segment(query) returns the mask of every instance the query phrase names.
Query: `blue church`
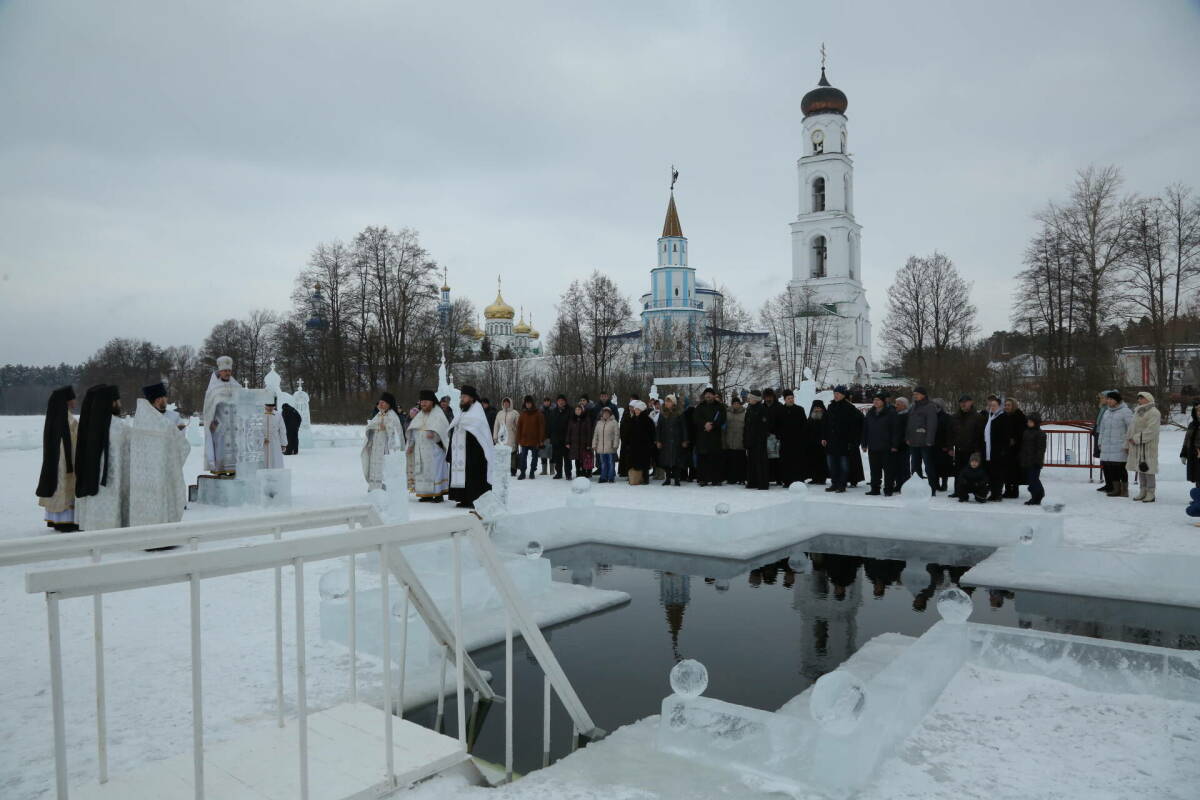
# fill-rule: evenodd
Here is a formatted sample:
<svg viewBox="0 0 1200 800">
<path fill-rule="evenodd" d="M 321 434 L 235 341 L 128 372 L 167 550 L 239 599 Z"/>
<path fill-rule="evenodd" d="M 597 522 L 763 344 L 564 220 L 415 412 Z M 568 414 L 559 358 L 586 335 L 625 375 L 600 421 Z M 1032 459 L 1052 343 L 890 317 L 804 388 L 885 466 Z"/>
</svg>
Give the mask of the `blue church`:
<svg viewBox="0 0 1200 800">
<path fill-rule="evenodd" d="M 633 350 L 633 366 L 652 376 L 704 376 L 708 370 L 712 346 L 714 317 L 719 326 L 723 295 L 712 283 L 699 279 L 688 261 L 688 241 L 683 233 L 672 189 L 661 236 L 657 242 L 657 264 L 651 271 L 651 291 L 641 296 L 640 329 L 617 335 L 612 339 L 628 344 Z M 732 337 L 745 344 L 747 358 L 755 358 L 763 354 L 769 338 L 766 332 L 735 331 L 718 328 L 714 334 L 721 339 Z"/>
</svg>

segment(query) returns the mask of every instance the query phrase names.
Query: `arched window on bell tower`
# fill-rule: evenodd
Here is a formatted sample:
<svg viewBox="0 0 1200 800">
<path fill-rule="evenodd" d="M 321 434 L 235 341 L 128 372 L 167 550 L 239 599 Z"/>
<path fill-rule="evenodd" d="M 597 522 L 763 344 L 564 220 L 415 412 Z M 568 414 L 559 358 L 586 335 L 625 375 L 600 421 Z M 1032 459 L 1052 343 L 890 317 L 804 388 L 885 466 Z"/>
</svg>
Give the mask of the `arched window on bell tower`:
<svg viewBox="0 0 1200 800">
<path fill-rule="evenodd" d="M 825 199 L 825 191 L 826 183 L 824 177 L 818 177 L 813 180 L 812 187 L 812 212 L 823 212 L 826 208 Z"/>
<path fill-rule="evenodd" d="M 812 256 L 811 277 L 816 278 L 823 278 L 827 276 L 826 264 L 827 260 L 827 251 L 826 240 L 824 236 L 818 236 L 814 238 L 812 246 Z"/>
</svg>

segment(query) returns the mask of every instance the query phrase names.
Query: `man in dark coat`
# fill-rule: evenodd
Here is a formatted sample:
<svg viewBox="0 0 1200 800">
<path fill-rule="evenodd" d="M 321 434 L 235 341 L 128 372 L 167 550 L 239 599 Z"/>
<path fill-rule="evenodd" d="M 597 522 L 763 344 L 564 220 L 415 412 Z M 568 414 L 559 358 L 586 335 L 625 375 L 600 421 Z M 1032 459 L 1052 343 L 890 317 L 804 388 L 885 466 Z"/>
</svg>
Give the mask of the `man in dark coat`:
<svg viewBox="0 0 1200 800">
<path fill-rule="evenodd" d="M 959 411 L 950 417 L 947 443 L 954 461 L 952 471 L 956 477 L 969 466 L 971 454 L 984 452 L 983 432 L 987 414 L 975 410 L 973 398 L 964 394 L 959 398 Z"/>
<path fill-rule="evenodd" d="M 1020 409 L 1015 398 L 1009 397 L 1004 400 L 1003 430 L 1009 447 L 1004 460 L 1004 486 L 1003 497 L 1010 499 L 1019 497 L 1020 493 L 1019 488 L 1025 481 L 1020 462 L 1020 453 L 1026 427 L 1027 416 Z"/>
<path fill-rule="evenodd" d="M 771 482 L 782 485 L 782 469 L 780 433 L 783 422 L 783 407 L 773 389 L 767 387 L 763 392 L 763 404 L 767 416 L 769 432 L 768 441 L 768 469 Z"/>
<path fill-rule="evenodd" d="M 464 385 L 460 390 L 460 411 L 451 422 L 449 426 L 450 445 L 447 454 L 451 474 L 449 496 L 461 508 L 473 508 L 477 498 L 492 489 L 488 480 L 488 467 L 493 455 L 492 431 L 480 406 L 478 393 L 472 386 Z"/>
<path fill-rule="evenodd" d="M 552 457 L 554 472 L 554 479 L 561 479 L 565 476 L 569 480 L 572 476 L 572 467 L 567 448 L 567 429 L 571 413 L 566 396 L 561 394 L 556 398 L 556 404 L 547 415 L 547 430 L 552 449 Z"/>
<path fill-rule="evenodd" d="M 656 424 L 656 447 L 657 453 L 656 464 L 664 470 L 664 485 L 669 485 L 673 479 L 675 486 L 681 486 L 680 477 L 686 463 L 690 458 L 690 435 L 683 417 L 677 405 L 675 395 L 667 395 Z"/>
<path fill-rule="evenodd" d="M 299 413 L 292 405 L 285 403 L 282 408 L 281 415 L 285 427 L 287 438 L 287 442 L 284 451 L 284 455 L 294 455 L 298 453 L 299 446 L 298 441 L 298 433 L 301 425 L 302 419 Z"/>
<path fill-rule="evenodd" d="M 590 408 L 590 412 L 594 421 L 598 420 L 602 409 L 606 407 L 609 408 L 614 420 L 618 419 L 619 415 L 617 405 L 612 401 L 611 396 L 608 392 L 601 391 L 597 402 Z"/>
<path fill-rule="evenodd" d="M 495 422 L 498 412 L 498 410 L 493 407 L 489 399 L 485 397 L 480 399 L 480 404 L 484 412 L 486 418 L 490 426 L 494 429 Z"/>
<path fill-rule="evenodd" d="M 824 485 L 828 477 L 828 470 L 825 449 L 822 443 L 824 422 L 823 417 L 826 410 L 824 402 L 820 400 L 814 400 L 810 406 L 802 443 L 803 479 L 815 485 Z"/>
<path fill-rule="evenodd" d="M 769 479 L 767 457 L 767 441 L 769 433 L 769 421 L 766 408 L 762 401 L 762 393 L 756 390 L 750 392 L 744 421 L 743 442 L 747 457 L 747 467 L 746 488 L 765 490 L 769 489 Z"/>
<path fill-rule="evenodd" d="M 781 411 L 780 427 L 777 435 L 780 441 L 781 480 L 784 486 L 790 486 L 792 482 L 803 481 L 803 448 L 804 434 L 807 418 L 803 408 L 795 404 L 794 392 L 789 388 L 783 392 L 784 401 Z"/>
<path fill-rule="evenodd" d="M 936 495 L 939 486 L 935 459 L 938 416 L 938 410 L 929 399 L 923 386 L 918 386 L 913 391 L 913 403 L 906 420 L 906 439 L 911 455 L 912 471 L 919 473 L 922 464 L 932 495 Z"/>
<path fill-rule="evenodd" d="M 722 480 L 721 460 L 723 456 L 722 429 L 724 424 L 725 410 L 723 405 L 717 401 L 714 390 L 710 387 L 703 390 L 701 403 L 695 407 L 692 417 L 694 450 L 696 455 L 699 486 L 720 485 Z"/>
<path fill-rule="evenodd" d="M 854 449 L 859 443 L 861 435 L 861 414 L 848 400 L 845 386 L 840 385 L 834 388 L 834 398 L 823 418 L 823 436 L 822 443 L 826 450 L 827 460 L 831 484 L 825 491 L 841 493 L 845 491 L 849 475 L 849 458 Z"/>
<path fill-rule="evenodd" d="M 867 454 L 870 468 L 870 490 L 867 495 L 880 496 L 882 483 L 883 495 L 892 496 L 895 487 L 894 460 L 893 456 L 898 450 L 899 444 L 898 440 L 901 436 L 900 419 L 895 409 L 886 403 L 887 397 L 886 393 L 880 392 L 873 398 L 873 406 L 865 415 L 861 440 L 861 450 Z"/>
</svg>

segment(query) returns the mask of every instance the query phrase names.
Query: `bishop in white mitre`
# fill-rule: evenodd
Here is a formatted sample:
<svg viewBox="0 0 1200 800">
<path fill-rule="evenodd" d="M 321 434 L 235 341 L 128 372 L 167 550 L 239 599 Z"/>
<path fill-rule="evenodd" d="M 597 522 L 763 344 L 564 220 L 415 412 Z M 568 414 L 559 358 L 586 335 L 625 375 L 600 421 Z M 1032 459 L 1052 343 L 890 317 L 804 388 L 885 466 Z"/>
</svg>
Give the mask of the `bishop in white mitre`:
<svg viewBox="0 0 1200 800">
<path fill-rule="evenodd" d="M 234 439 L 235 431 L 232 424 L 234 408 L 234 391 L 243 387 L 232 376 L 233 363 L 230 357 L 222 356 L 216 359 L 217 370 L 211 375 L 204 401 L 203 420 L 205 428 L 205 467 L 214 474 L 232 474 L 236 471 L 237 455 Z"/>
<path fill-rule="evenodd" d="M 183 467 L 190 450 L 186 437 L 166 415 L 166 388 L 160 383 L 143 389 L 144 397 L 139 399 L 130 432 L 129 526 L 176 522 L 182 518 L 186 496 Z"/>
</svg>

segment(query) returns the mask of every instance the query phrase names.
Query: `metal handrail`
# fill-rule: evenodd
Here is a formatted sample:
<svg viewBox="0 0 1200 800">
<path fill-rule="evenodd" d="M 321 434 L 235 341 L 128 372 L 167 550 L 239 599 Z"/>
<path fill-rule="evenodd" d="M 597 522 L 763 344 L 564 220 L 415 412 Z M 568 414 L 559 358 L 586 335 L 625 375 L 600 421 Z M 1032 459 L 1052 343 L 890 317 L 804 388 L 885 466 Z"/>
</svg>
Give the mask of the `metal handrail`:
<svg viewBox="0 0 1200 800">
<path fill-rule="evenodd" d="M 551 685 L 571 716 L 576 733 L 595 739 L 605 735 L 591 720 L 504 567 L 482 524 L 473 515 L 399 524 L 379 524 L 350 531 L 282 540 L 274 530 L 275 541 L 242 547 L 184 552 L 157 557 L 40 570 L 26 574 L 26 591 L 46 594 L 55 746 L 57 797 L 68 798 L 65 723 L 59 602 L 64 599 L 92 595 L 97 605 L 106 593 L 184 582 L 189 583 L 191 606 L 194 780 L 196 797 L 204 798 L 203 693 L 201 682 L 200 597 L 203 579 L 274 568 L 278 598 L 281 589 L 280 570 L 289 564 L 295 569 L 297 673 L 301 798 L 308 798 L 307 713 L 303 592 L 304 563 L 350 555 L 352 576 L 357 553 L 377 551 L 385 570 L 381 584 L 385 729 L 387 783 L 376 788 L 393 790 L 398 785 L 392 762 L 391 642 L 388 573 L 396 578 L 402 590 L 405 610 L 411 601 L 443 649 L 444 660 L 453 645 L 458 705 L 458 739 L 466 747 L 465 686 L 469 681 L 476 698 L 503 700 L 506 706 L 506 774 L 512 778 L 512 677 L 510 668 L 505 698 L 497 697 L 465 650 L 462 632 L 461 538 L 467 536 L 504 601 L 506 618 L 506 663 L 511 665 L 514 622 L 545 674 L 547 693 Z M 401 546 L 448 539 L 452 541 L 454 573 L 453 629 L 444 619 L 401 551 Z M 399 715 L 404 716 L 403 690 L 406 661 L 407 613 L 401 627 Z M 277 677 L 282 680 L 281 613 L 277 605 Z M 102 658 L 97 661 L 98 714 L 103 712 Z M 98 721 L 102 755 L 107 735 L 102 720 Z M 350 590 L 351 632 L 355 624 L 352 586 Z M 279 718 L 282 726 L 282 688 L 278 688 Z M 107 766 L 102 760 L 101 781 L 107 780 Z M 549 700 L 543 705 L 546 725 L 549 719 Z M 102 653 L 102 639 L 97 631 L 97 655 Z M 444 692 L 439 695 L 439 714 Z"/>
</svg>

